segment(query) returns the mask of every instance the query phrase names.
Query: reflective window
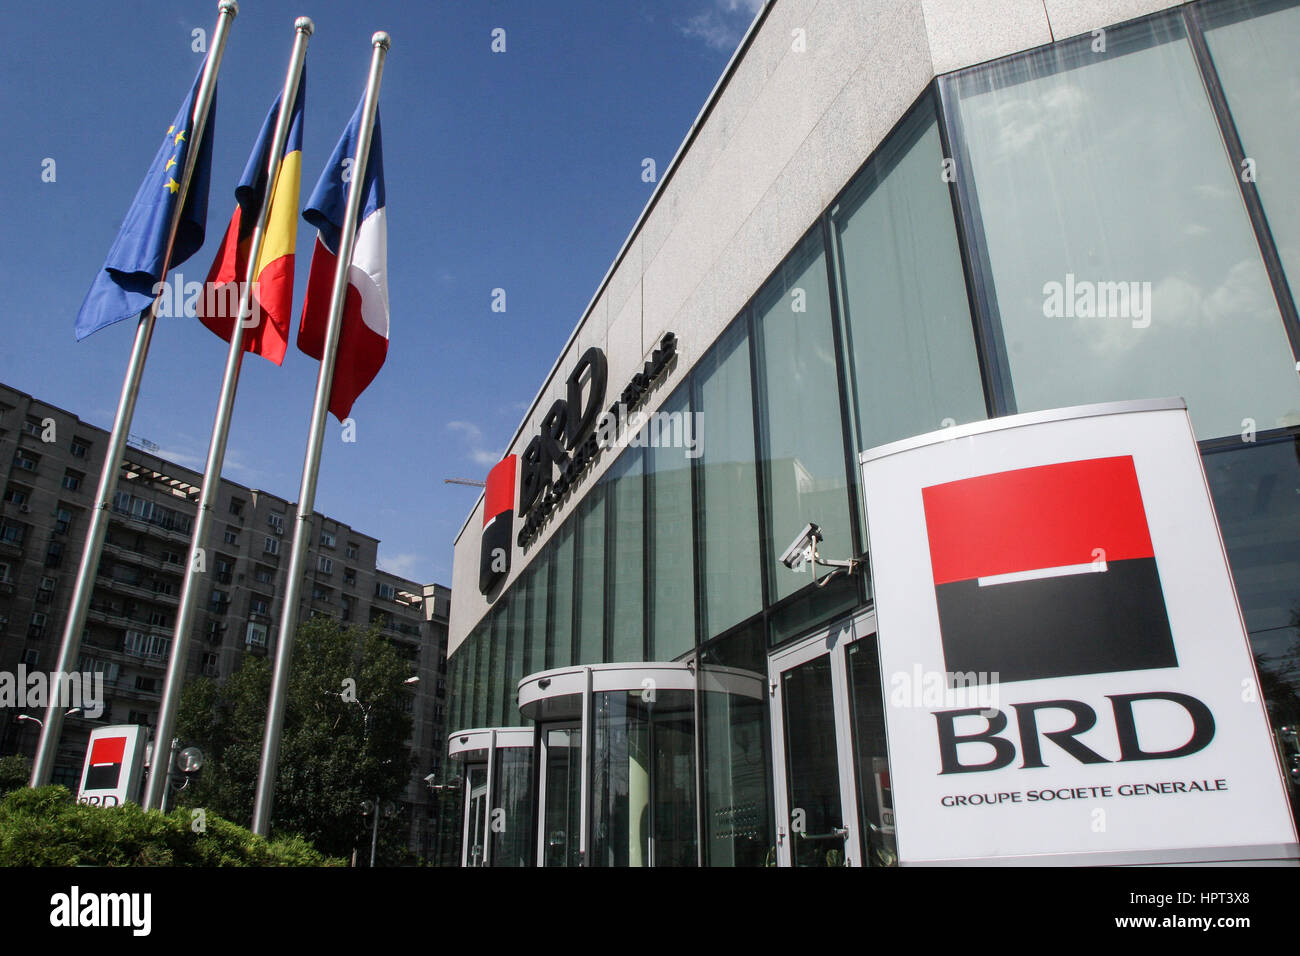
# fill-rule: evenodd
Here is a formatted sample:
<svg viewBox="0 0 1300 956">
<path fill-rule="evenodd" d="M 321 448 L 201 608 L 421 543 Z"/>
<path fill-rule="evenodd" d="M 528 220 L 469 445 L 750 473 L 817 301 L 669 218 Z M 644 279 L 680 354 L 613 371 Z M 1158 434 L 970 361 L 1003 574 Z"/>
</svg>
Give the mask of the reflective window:
<svg viewBox="0 0 1300 956">
<path fill-rule="evenodd" d="M 890 773 L 889 769 L 883 696 L 876 636 L 872 635 L 859 640 L 847 647 L 847 659 L 854 753 L 858 790 L 859 832 L 863 836 L 866 866 L 895 866 L 898 860 Z"/>
<path fill-rule="evenodd" d="M 753 424 L 754 394 L 751 386 L 749 340 L 744 319 L 733 323 L 698 364 L 693 373 L 693 406 L 699 417 L 700 466 L 699 477 L 702 576 L 701 615 L 704 637 L 714 636 L 762 610 L 758 507 Z"/>
<path fill-rule="evenodd" d="M 594 695 L 591 863 L 595 866 L 694 866 L 698 863 L 696 848 L 694 733 L 694 694 L 688 690 L 660 691 L 651 702 L 644 700 L 641 692 L 602 692 Z"/>
<path fill-rule="evenodd" d="M 531 865 L 532 843 L 532 763 L 533 751 L 531 747 L 512 747 L 497 749 L 494 782 L 496 797 L 492 804 L 493 813 L 500 811 L 499 826 L 491 826 L 489 859 L 492 867 L 525 867 Z"/>
<path fill-rule="evenodd" d="M 574 560 L 576 519 L 571 517 L 559 531 L 553 553 L 554 569 L 552 575 L 553 583 L 551 605 L 552 626 L 545 661 L 540 663 L 535 660 L 530 663 L 530 673 L 545 668 L 569 666 L 572 662 L 573 630 Z"/>
<path fill-rule="evenodd" d="M 1204 463 L 1252 647 L 1275 740 L 1289 782 L 1293 811 L 1300 822 L 1300 589 L 1300 438 L 1291 437 L 1205 453 Z"/>
<path fill-rule="evenodd" d="M 660 408 L 652 424 L 650 444 L 646 451 L 648 472 L 646 488 L 650 506 L 648 528 L 652 544 L 650 562 L 651 660 L 668 661 L 690 651 L 695 647 L 695 609 L 694 594 L 695 568 L 693 542 L 691 466 L 695 452 L 688 446 L 695 441 L 695 428 L 690 409 L 688 389 L 680 388 Z"/>
<path fill-rule="evenodd" d="M 484 726 L 499 726 L 502 722 L 503 708 L 503 691 L 505 672 L 505 655 L 508 630 L 509 599 L 503 595 L 492 616 L 488 639 L 487 657 L 489 661 L 486 685 L 487 691 L 487 700 L 484 717 Z"/>
<path fill-rule="evenodd" d="M 579 507 L 577 550 L 578 558 L 577 569 L 579 618 L 578 623 L 577 664 L 604 663 L 605 536 L 605 486 L 604 482 L 594 485 Z"/>
<path fill-rule="evenodd" d="M 928 96 L 854 183 L 844 199 L 831 210 L 832 233 L 836 241 L 846 345 L 853 382 L 860 449 L 987 416 L 948 184 L 941 177 L 942 150 L 936 118 Z"/>
<path fill-rule="evenodd" d="M 524 673 L 529 674 L 545 669 L 544 657 L 546 652 L 548 604 L 548 589 L 546 585 L 546 577 L 549 572 L 548 561 L 539 558 L 530 569 L 527 578 L 528 610 L 529 632 L 533 639 Z"/>
<path fill-rule="evenodd" d="M 1238 187 L 1178 14 L 1107 32 L 1105 52 L 1093 52 L 1090 37 L 959 74 L 952 81 L 983 227 L 985 248 L 1019 412 L 1102 401 L 1184 396 L 1200 439 L 1239 433 L 1246 418 L 1265 428 L 1300 421 L 1300 381 Z"/>
<path fill-rule="evenodd" d="M 491 622 L 490 615 L 479 627 L 475 637 L 474 666 L 475 679 L 473 717 L 470 727 L 483 727 L 488 725 L 487 684 Z"/>
<path fill-rule="evenodd" d="M 841 410 L 825 258 L 819 231 L 814 230 L 791 254 L 755 300 L 755 325 L 759 338 L 761 442 L 765 471 L 766 512 L 770 527 L 769 548 L 773 600 L 779 600 L 811 583 L 811 568 L 806 564 L 804 574 L 791 572 L 776 560 L 810 521 L 820 525 L 826 538 L 822 546 L 826 554 L 846 557 L 853 553 Z"/>
<path fill-rule="evenodd" d="M 1296 160 L 1300 155 L 1300 125 L 1293 120 L 1300 115 L 1300 9 L 1294 0 L 1237 0 L 1209 7 L 1204 16 L 1205 37 L 1246 156 L 1253 161 L 1248 171 L 1252 175 L 1293 294 L 1300 288 L 1300 184 L 1296 176 Z"/>
<path fill-rule="evenodd" d="M 605 475 L 611 526 L 610 597 L 610 661 L 623 662 L 645 660 L 643 635 L 644 627 L 643 600 L 644 568 L 643 456 L 640 448 L 628 448 Z"/>
<path fill-rule="evenodd" d="M 545 836 L 543 866 L 577 867 L 581 862 L 579 832 L 581 824 L 581 758 L 582 734 L 578 728 L 547 729 L 545 733 L 545 810 L 542 824 Z"/>
<path fill-rule="evenodd" d="M 701 667 L 701 696 L 703 768 L 704 863 L 710 866 L 760 866 L 775 865 L 769 781 L 771 777 L 768 715 L 766 701 L 711 689 L 709 666 Z"/>
<path fill-rule="evenodd" d="M 509 638 L 507 659 L 503 684 L 503 704 L 502 717 L 499 726 L 517 726 L 525 723 L 518 712 L 517 687 L 523 677 L 528 651 L 525 645 L 526 638 L 543 644 L 545 638 L 544 621 L 541 630 L 534 630 L 536 622 L 529 620 L 529 597 L 533 598 L 535 604 L 539 590 L 543 602 L 545 598 L 544 588 L 539 588 L 537 575 L 539 568 L 530 568 L 528 588 L 515 588 L 516 593 L 511 596 L 508 629 Z M 544 574 L 546 562 L 535 562 Z"/>
</svg>

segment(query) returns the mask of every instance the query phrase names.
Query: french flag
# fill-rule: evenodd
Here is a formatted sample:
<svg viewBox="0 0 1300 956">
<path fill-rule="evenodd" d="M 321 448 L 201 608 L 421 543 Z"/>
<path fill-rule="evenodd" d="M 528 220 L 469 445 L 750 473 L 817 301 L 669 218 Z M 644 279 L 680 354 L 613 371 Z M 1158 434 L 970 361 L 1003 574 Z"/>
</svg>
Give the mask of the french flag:
<svg viewBox="0 0 1300 956">
<path fill-rule="evenodd" d="M 341 421 L 348 416 L 356 399 L 373 380 L 387 357 L 389 323 L 389 304 L 386 263 L 386 216 L 380 121 L 376 112 L 366 169 L 354 250 L 348 272 L 348 283 L 328 411 Z M 333 283 L 363 111 L 363 100 L 357 107 L 310 198 L 302 217 L 319 230 L 311 263 L 298 340 L 298 349 L 319 360 L 323 360 Z"/>
</svg>

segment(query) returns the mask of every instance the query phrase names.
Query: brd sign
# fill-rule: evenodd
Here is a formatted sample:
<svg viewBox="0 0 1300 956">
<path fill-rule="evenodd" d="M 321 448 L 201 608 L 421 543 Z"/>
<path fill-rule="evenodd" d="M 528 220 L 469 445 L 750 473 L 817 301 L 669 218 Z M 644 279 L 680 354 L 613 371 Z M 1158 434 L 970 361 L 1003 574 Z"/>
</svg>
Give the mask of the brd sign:
<svg viewBox="0 0 1300 956">
<path fill-rule="evenodd" d="M 1190 422 L 1180 399 L 1038 412 L 953 428 L 871 450 L 861 456 L 883 682 L 918 672 L 948 687 L 982 691 L 974 701 L 887 699 L 886 720 L 900 862 L 1148 863 L 1300 858 L 1267 713 Z"/>
</svg>

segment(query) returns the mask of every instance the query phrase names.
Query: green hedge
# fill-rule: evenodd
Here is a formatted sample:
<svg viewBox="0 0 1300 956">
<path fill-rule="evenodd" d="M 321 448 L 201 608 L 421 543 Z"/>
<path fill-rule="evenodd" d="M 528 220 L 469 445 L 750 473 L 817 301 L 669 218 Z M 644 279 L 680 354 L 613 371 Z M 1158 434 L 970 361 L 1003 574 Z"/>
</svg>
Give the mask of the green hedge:
<svg viewBox="0 0 1300 956">
<path fill-rule="evenodd" d="M 0 801 L 0 866 L 341 866 L 344 861 L 325 857 L 299 836 L 277 837 L 269 841 L 210 813 L 200 824 L 193 810 L 182 808 L 165 815 L 156 811 L 146 811 L 134 804 L 108 808 L 77 804 L 63 786 L 14 790 Z"/>
</svg>

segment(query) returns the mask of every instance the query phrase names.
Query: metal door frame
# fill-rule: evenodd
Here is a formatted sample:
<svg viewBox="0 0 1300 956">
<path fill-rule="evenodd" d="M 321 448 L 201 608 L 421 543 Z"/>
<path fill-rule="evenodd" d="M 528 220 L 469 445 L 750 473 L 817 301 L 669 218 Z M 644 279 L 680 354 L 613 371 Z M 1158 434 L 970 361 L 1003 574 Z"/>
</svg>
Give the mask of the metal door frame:
<svg viewBox="0 0 1300 956">
<path fill-rule="evenodd" d="M 547 780 L 550 746 L 546 736 L 553 731 L 578 731 L 579 747 L 582 739 L 581 720 L 562 720 L 538 725 L 537 732 L 538 743 L 534 751 L 538 761 L 536 866 L 545 868 L 547 835 L 546 822 L 547 800 Z M 580 791 L 579 798 L 580 821 L 583 796 Z M 571 840 L 575 835 L 566 832 L 566 840 Z M 580 766 L 579 781 L 579 790 L 582 785 L 582 775 Z M 582 859 L 581 839 L 579 839 L 579 854 Z"/>
<path fill-rule="evenodd" d="M 859 827 L 859 814 L 849 682 L 846 648 L 861 638 L 875 633 L 875 614 L 871 611 L 865 615 L 843 619 L 771 654 L 768 660 L 768 676 L 771 705 L 769 711 L 772 752 L 773 791 L 776 814 L 778 867 L 792 866 L 791 854 L 788 764 L 786 757 L 785 714 L 781 676 L 787 671 L 829 654 L 841 808 L 841 825 L 847 830 L 844 853 L 847 867 L 863 866 L 864 850 Z"/>
</svg>

